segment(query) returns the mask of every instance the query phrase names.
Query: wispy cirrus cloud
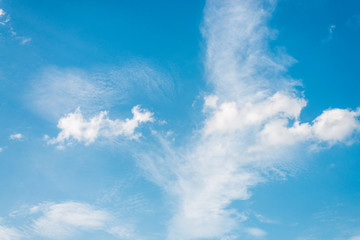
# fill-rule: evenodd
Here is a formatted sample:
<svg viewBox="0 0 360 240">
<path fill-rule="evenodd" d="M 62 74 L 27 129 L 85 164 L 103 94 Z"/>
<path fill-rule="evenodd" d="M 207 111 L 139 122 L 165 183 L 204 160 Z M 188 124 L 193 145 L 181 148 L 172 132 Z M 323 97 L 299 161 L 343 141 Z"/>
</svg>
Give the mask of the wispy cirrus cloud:
<svg viewBox="0 0 360 240">
<path fill-rule="evenodd" d="M 334 108 L 326 110 L 311 122 L 301 122 L 301 110 L 308 104 L 302 93 L 295 87 L 301 84 L 287 75 L 287 67 L 296 61 L 282 51 L 273 52 L 268 45 L 268 40 L 273 37 L 273 31 L 266 25 L 275 7 L 276 1 L 261 0 L 257 1 L 223 1 L 209 0 L 206 4 L 202 31 L 206 44 L 205 60 L 206 80 L 212 90 L 204 100 L 204 120 L 200 129 L 196 129 L 186 145 L 176 146 L 161 135 L 157 135 L 159 145 L 156 150 L 146 151 L 139 156 L 139 165 L 145 169 L 152 180 L 159 185 L 171 196 L 174 203 L 174 214 L 169 224 L 169 239 L 204 239 L 221 238 L 232 232 L 242 222 L 247 225 L 242 210 L 229 208 L 230 203 L 235 200 L 248 200 L 251 196 L 251 188 L 262 182 L 278 177 L 285 178 L 296 164 L 299 158 L 297 154 L 300 149 L 318 149 L 323 146 L 330 147 L 334 144 L 352 144 L 360 129 L 359 109 L 355 110 Z M 260 237 L 266 234 L 263 230 L 249 226 L 242 228 L 244 232 Z"/>
<path fill-rule="evenodd" d="M 10 21 L 10 17 L 5 11 L 5 10 L 0 8 L 0 24 L 4 26 Z"/>
<path fill-rule="evenodd" d="M 90 114 L 94 114 L 101 111 L 110 109 L 115 106 L 126 104 L 136 96 L 141 96 L 148 101 L 157 101 L 171 98 L 174 86 L 171 77 L 165 71 L 159 70 L 152 66 L 142 61 L 132 61 L 117 67 L 107 67 L 96 69 L 92 71 L 84 71 L 80 69 L 69 68 L 47 67 L 33 79 L 30 86 L 25 99 L 29 106 L 33 111 L 50 120 L 57 120 L 65 114 L 75 111 L 79 106 L 83 112 Z"/>
<path fill-rule="evenodd" d="M 13 27 L 12 27 L 10 14 L 8 14 L 5 10 L 0 8 L 0 27 L 4 27 L 2 28 L 6 30 L 4 31 L 11 36 L 10 37 L 19 41 L 23 45 L 31 41 L 31 38 L 27 37 L 21 36 L 15 31 Z"/>
<path fill-rule="evenodd" d="M 35 239 L 40 237 L 48 239 L 72 239 L 81 233 L 98 232 L 103 232 L 117 239 L 138 239 L 135 233 L 134 226 L 128 223 L 123 222 L 114 216 L 107 210 L 101 209 L 86 203 L 72 201 L 62 202 L 63 203 L 46 202 L 30 207 L 24 207 L 20 210 L 10 214 L 10 219 L 17 218 L 23 219 L 21 224 L 9 227 L 0 225 L 0 239 L 8 240 L 27 239 Z"/>
<path fill-rule="evenodd" d="M 4 226 L 0 225 L 0 239 L 5 240 L 17 240 L 22 238 L 23 236 L 16 228 Z"/>
</svg>

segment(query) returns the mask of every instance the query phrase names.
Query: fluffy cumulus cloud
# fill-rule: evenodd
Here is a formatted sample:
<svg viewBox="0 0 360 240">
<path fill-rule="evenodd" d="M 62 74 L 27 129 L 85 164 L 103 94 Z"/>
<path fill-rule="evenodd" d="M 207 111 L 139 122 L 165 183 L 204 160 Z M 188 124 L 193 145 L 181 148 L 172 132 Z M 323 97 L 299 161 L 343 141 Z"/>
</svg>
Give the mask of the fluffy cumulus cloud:
<svg viewBox="0 0 360 240">
<path fill-rule="evenodd" d="M 48 144 L 58 144 L 59 146 L 63 146 L 74 141 L 80 142 L 89 145 L 99 138 L 114 138 L 120 136 L 124 136 L 132 139 L 136 139 L 140 137 L 141 133 L 135 133 L 136 128 L 138 128 L 140 124 L 153 121 L 153 115 L 151 112 L 142 109 L 138 106 L 133 107 L 131 111 L 134 116 L 130 119 L 128 118 L 124 120 L 117 119 L 113 120 L 109 119 L 105 111 L 101 112 L 97 115 L 89 119 L 85 119 L 79 108 L 73 113 L 68 114 L 59 120 L 57 127 L 61 130 L 57 137 L 50 139 L 47 135 L 46 137 Z"/>
<path fill-rule="evenodd" d="M 57 203 L 49 202 L 30 207 L 27 207 L 18 212 L 14 212 L 11 216 L 13 218 L 23 218 L 24 225 L 13 227 L 0 226 L 0 239 L 4 240 L 31 239 L 36 239 L 40 237 L 48 239 L 72 239 L 76 238 L 76 235 L 82 232 L 104 232 L 118 239 L 136 239 L 133 226 L 119 221 L 108 211 L 100 209 L 86 203 L 67 201 L 69 202 Z"/>
<path fill-rule="evenodd" d="M 285 177 L 297 160 L 296 150 L 302 148 L 312 149 L 324 145 L 329 147 L 337 143 L 351 144 L 360 129 L 360 110 L 342 109 L 335 108 L 326 110 L 311 122 L 302 122 L 300 118 L 302 109 L 308 104 L 302 93 L 297 90 L 298 82 L 288 77 L 286 73 L 287 67 L 296 61 L 283 51 L 271 51 L 267 40 L 274 37 L 274 32 L 266 26 L 276 3 L 269 0 L 243 0 L 225 1 L 209 0 L 206 4 L 202 33 L 206 41 L 205 64 L 207 82 L 213 90 L 205 97 L 203 113 L 205 118 L 200 129 L 196 129 L 188 144 L 177 146 L 167 141 L 165 137 L 159 136 L 159 151 L 146 152 L 139 157 L 139 164 L 148 172 L 151 179 L 166 190 L 173 199 L 175 208 L 173 217 L 169 223 L 169 239 L 210 239 L 224 237 L 232 233 L 235 227 L 246 220 L 242 212 L 229 207 L 232 201 L 249 199 L 251 195 L 250 189 L 260 183 L 276 177 Z M 257 237 L 265 236 L 266 232 L 257 228 L 244 228 L 247 233 Z"/>
</svg>

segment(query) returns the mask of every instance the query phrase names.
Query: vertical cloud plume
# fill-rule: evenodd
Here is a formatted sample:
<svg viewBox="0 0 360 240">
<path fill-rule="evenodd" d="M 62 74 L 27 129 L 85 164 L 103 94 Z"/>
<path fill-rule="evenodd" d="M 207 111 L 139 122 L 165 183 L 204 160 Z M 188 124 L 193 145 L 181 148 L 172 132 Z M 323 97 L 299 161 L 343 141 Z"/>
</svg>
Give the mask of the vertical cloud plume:
<svg viewBox="0 0 360 240">
<path fill-rule="evenodd" d="M 203 111 L 205 118 L 200 129 L 195 130 L 188 144 L 181 146 L 174 146 L 160 136 L 161 152 L 148 152 L 139 157 L 139 163 L 149 174 L 151 179 L 166 190 L 174 201 L 174 215 L 169 224 L 169 239 L 207 239 L 220 238 L 232 232 L 238 224 L 246 219 L 240 210 L 229 208 L 231 201 L 249 199 L 251 195 L 250 189 L 259 183 L 279 175 L 283 178 L 295 163 L 297 149 L 303 147 L 316 147 L 320 144 L 328 147 L 336 143 L 350 144 L 360 129 L 359 115 L 360 110 L 340 109 L 327 109 L 311 123 L 301 123 L 300 115 L 307 102 L 295 87 L 298 83 L 286 75 L 287 69 L 295 60 L 282 51 L 272 51 L 268 45 L 268 40 L 274 37 L 274 32 L 266 25 L 277 2 L 270 0 L 234 0 L 230 1 L 210 0 L 206 3 L 202 33 L 206 42 L 205 65 L 207 82 L 212 90 L 205 98 Z M 265 236 L 266 232 L 255 227 L 247 227 L 242 230 L 256 237 Z"/>
</svg>

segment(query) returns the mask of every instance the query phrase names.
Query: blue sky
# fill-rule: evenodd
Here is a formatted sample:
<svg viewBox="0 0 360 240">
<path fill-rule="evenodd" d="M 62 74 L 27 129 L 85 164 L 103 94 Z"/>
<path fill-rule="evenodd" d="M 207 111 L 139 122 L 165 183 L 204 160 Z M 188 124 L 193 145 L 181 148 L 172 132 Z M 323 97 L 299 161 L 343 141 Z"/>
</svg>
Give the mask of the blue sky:
<svg viewBox="0 0 360 240">
<path fill-rule="evenodd" d="M 254 239 L 285 240 L 360 240 L 360 152 L 359 143 L 360 121 L 360 67 L 360 3 L 356 1 L 309 0 L 157 1 L 17 1 L 0 0 L 0 240 L 39 239 L 151 239 L 185 240 L 189 239 L 250 240 Z"/>
</svg>

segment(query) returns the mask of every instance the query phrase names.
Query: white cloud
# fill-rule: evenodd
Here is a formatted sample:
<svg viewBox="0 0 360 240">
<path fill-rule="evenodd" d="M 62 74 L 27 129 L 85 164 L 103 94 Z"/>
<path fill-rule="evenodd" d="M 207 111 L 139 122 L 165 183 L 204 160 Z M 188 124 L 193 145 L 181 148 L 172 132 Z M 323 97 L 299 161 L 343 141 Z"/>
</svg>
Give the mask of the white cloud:
<svg viewBox="0 0 360 240">
<path fill-rule="evenodd" d="M 21 36 L 16 38 L 19 39 L 21 44 L 24 45 L 32 41 L 33 40 L 29 37 L 23 37 Z"/>
<path fill-rule="evenodd" d="M 273 224 L 280 224 L 280 222 L 272 219 L 270 219 L 260 214 L 256 213 L 254 213 L 254 215 L 258 221 L 262 223 Z"/>
<path fill-rule="evenodd" d="M 5 26 L 10 20 L 10 16 L 2 9 L 0 9 L 0 25 L 1 25 Z"/>
<path fill-rule="evenodd" d="M 154 147 L 140 155 L 138 164 L 148 172 L 149 178 L 166 190 L 174 201 L 174 215 L 169 224 L 169 240 L 186 239 L 220 238 L 232 233 L 236 226 L 246 219 L 237 210 L 228 208 L 233 200 L 245 200 L 251 197 L 250 189 L 270 178 L 283 177 L 296 165 L 296 149 L 319 144 L 351 143 L 354 135 L 359 129 L 359 110 L 335 109 L 326 110 L 311 123 L 301 122 L 300 115 L 307 102 L 301 93 L 293 87 L 300 84 L 286 75 L 287 67 L 296 61 L 283 51 L 271 52 L 268 46 L 268 39 L 273 37 L 274 33 L 266 24 L 275 6 L 275 1 L 260 1 L 244 0 L 224 1 L 208 0 L 205 9 L 205 17 L 202 32 L 206 42 L 206 78 L 213 90 L 204 100 L 204 110 L 205 118 L 200 129 L 197 129 L 189 139 L 189 143 L 178 147 L 155 132 L 159 146 Z M 260 237 L 266 234 L 262 229 L 250 228 L 249 233 Z"/>
<path fill-rule="evenodd" d="M 124 120 L 116 119 L 112 120 L 107 117 L 107 112 L 104 111 L 93 117 L 87 120 L 83 116 L 79 108 L 73 113 L 68 114 L 59 120 L 57 126 L 61 130 L 56 138 L 46 139 L 49 144 L 58 144 L 62 146 L 67 143 L 71 143 L 73 141 L 77 141 L 88 145 L 92 143 L 97 139 L 101 137 L 104 138 L 114 138 L 120 136 L 124 136 L 133 139 L 140 137 L 141 133 L 135 133 L 136 128 L 138 128 L 141 123 L 151 122 L 154 120 L 151 112 L 142 109 L 138 106 L 133 107 L 131 111 L 134 116 L 130 119 L 128 118 Z"/>
<path fill-rule="evenodd" d="M 261 229 L 257 228 L 248 228 L 247 227 L 246 232 L 249 234 L 255 237 L 263 237 L 267 235 L 267 233 Z"/>
<path fill-rule="evenodd" d="M 1 226 L 0 224 L 0 240 L 17 240 L 22 238 L 22 234 L 16 229 L 11 227 Z"/>
<path fill-rule="evenodd" d="M 213 109 L 217 107 L 217 102 L 219 98 L 218 97 L 214 95 L 209 95 L 211 96 L 205 96 L 204 101 L 204 106 L 205 108 L 209 108 Z"/>
<path fill-rule="evenodd" d="M 272 120 L 266 123 L 260 133 L 260 144 L 252 149 L 262 149 L 270 146 L 273 147 L 290 146 L 298 143 L 311 142 L 316 143 L 311 147 L 315 147 L 317 143 L 323 142 L 328 144 L 328 146 L 332 146 L 333 144 L 340 143 L 351 144 L 353 141 L 353 135 L 360 131 L 359 110 L 353 111 L 345 109 L 329 109 L 331 110 L 326 110 L 311 123 L 301 123 L 297 120 L 291 126 L 288 119 L 280 119 Z"/>
<path fill-rule="evenodd" d="M 2 146 L 1 148 L 0 146 L 0 152 L 4 151 L 3 150 Z"/>
<path fill-rule="evenodd" d="M 11 135 L 8 137 L 12 140 L 19 140 L 23 139 L 23 135 L 20 133 L 16 133 Z"/>
<path fill-rule="evenodd" d="M 2 9 L 0 9 L 0 17 L 3 17 L 5 15 L 5 11 Z"/>
<path fill-rule="evenodd" d="M 329 28 L 329 33 L 332 34 L 333 34 L 336 28 L 336 25 L 330 25 Z"/>
<path fill-rule="evenodd" d="M 238 130 L 242 130 L 245 128 L 251 127 L 255 125 L 261 125 L 270 119 L 279 118 L 297 119 L 299 117 L 301 109 L 306 105 L 306 101 L 303 99 L 287 95 L 279 92 L 262 101 L 254 103 L 250 102 L 244 103 L 241 107 L 234 101 L 221 103 L 206 121 L 204 130 L 206 135 L 216 133 L 214 132 L 221 133 L 232 132 Z"/>
<path fill-rule="evenodd" d="M 360 115 L 360 108 L 356 111 L 352 111 L 345 109 L 331 109 L 325 111 L 318 117 L 314 120 L 313 125 L 313 130 L 315 135 L 318 139 L 323 141 L 327 141 L 331 143 L 343 142 L 349 139 L 354 132 L 360 130 L 360 122 L 358 118 Z"/>
</svg>

